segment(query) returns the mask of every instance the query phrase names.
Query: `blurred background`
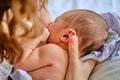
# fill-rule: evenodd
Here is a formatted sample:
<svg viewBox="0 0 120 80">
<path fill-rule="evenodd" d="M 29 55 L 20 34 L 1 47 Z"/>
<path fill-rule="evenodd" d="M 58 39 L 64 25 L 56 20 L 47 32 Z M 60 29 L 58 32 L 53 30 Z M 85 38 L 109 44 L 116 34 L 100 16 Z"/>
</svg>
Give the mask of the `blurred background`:
<svg viewBox="0 0 120 80">
<path fill-rule="evenodd" d="M 120 16 L 120 0 L 48 0 L 48 8 L 53 18 L 54 19 L 61 14 L 66 11 L 74 9 L 87 9 L 92 10 L 98 13 L 102 13 L 109 12 L 115 13 Z"/>
</svg>

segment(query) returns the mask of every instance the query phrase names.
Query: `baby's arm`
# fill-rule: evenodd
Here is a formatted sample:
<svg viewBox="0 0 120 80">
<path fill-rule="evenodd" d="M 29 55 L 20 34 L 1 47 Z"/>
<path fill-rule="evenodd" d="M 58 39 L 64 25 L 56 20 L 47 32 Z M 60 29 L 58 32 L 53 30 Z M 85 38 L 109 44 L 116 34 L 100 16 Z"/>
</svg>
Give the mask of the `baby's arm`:
<svg viewBox="0 0 120 80">
<path fill-rule="evenodd" d="M 32 76 L 33 80 L 41 80 L 45 79 L 46 80 L 46 79 L 55 80 L 64 80 L 65 76 L 68 63 L 68 56 L 67 52 L 66 52 L 60 47 L 56 45 L 52 44 L 47 44 L 49 45 L 46 45 L 40 49 L 41 52 L 43 52 L 39 55 L 42 61 L 38 61 L 37 65 L 41 65 L 43 66 L 35 70 L 29 72 L 30 75 Z"/>
</svg>

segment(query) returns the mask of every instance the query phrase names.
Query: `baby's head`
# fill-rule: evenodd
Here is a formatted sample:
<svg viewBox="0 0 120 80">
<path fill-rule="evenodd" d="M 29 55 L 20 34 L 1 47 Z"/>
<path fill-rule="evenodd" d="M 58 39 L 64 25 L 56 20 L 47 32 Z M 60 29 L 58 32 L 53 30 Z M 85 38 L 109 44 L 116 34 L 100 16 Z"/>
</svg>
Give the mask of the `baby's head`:
<svg viewBox="0 0 120 80">
<path fill-rule="evenodd" d="M 48 42 L 51 42 L 59 45 L 65 49 L 67 49 L 67 47 L 69 36 L 73 35 L 77 35 L 78 39 L 79 47 L 79 53 L 82 53 L 79 55 L 84 55 L 90 52 L 91 51 L 95 50 L 99 50 L 103 45 L 106 39 L 108 34 L 107 25 L 103 18 L 98 14 L 92 11 L 88 10 L 72 10 L 67 12 L 66 12 L 57 18 L 48 28 L 50 32 L 51 35 L 50 36 L 48 40 Z"/>
</svg>

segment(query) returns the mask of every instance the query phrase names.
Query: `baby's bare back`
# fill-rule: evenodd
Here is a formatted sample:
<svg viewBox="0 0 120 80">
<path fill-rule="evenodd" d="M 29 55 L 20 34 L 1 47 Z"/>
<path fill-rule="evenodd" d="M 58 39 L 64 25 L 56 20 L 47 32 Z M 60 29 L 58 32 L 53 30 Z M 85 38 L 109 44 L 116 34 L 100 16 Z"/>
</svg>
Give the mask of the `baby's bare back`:
<svg viewBox="0 0 120 80">
<path fill-rule="evenodd" d="M 33 80 L 64 80 L 67 68 L 68 62 L 68 56 L 67 52 L 60 47 L 54 44 L 48 44 L 42 47 L 38 48 L 39 49 L 39 53 L 38 55 L 40 59 L 41 60 L 37 62 L 40 62 L 37 64 L 42 66 L 41 67 L 29 72 L 29 73 L 31 76 Z"/>
</svg>

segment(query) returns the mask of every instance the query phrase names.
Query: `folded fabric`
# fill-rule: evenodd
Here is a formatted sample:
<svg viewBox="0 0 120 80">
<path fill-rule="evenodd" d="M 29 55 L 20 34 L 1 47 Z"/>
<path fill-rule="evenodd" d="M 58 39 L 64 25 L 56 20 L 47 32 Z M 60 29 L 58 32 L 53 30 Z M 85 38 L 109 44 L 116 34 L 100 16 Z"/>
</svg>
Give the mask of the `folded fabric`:
<svg viewBox="0 0 120 80">
<path fill-rule="evenodd" d="M 99 62 L 101 62 L 109 58 L 110 60 L 110 58 L 114 58 L 119 56 L 120 58 L 120 28 L 119 17 L 113 13 L 105 13 L 100 15 L 103 17 L 107 24 L 108 25 L 109 33 L 108 37 L 103 47 L 100 51 L 93 51 L 89 54 L 79 59 L 84 61 L 88 59 L 93 59 Z"/>
<path fill-rule="evenodd" d="M 0 64 L 0 80 L 7 80 L 7 78 L 11 71 L 12 67 L 10 64 L 4 61 L 1 63 Z"/>
<path fill-rule="evenodd" d="M 8 80 L 32 80 L 32 79 L 29 74 L 25 71 L 20 69 L 16 69 L 13 73 L 9 75 Z"/>
</svg>

